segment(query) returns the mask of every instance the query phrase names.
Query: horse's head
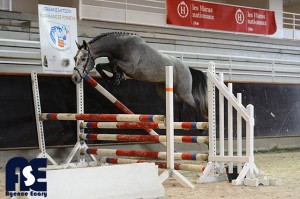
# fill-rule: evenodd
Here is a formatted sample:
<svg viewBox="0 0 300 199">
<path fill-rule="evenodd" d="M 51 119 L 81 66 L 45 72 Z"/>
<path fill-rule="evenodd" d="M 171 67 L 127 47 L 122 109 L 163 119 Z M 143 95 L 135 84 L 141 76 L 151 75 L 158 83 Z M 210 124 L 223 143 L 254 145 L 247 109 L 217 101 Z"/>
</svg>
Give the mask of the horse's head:
<svg viewBox="0 0 300 199">
<path fill-rule="evenodd" d="M 76 56 L 74 57 L 75 61 L 75 65 L 74 70 L 72 76 L 72 81 L 76 84 L 81 82 L 83 78 L 87 75 L 90 70 L 92 70 L 95 64 L 95 61 L 91 54 L 90 50 L 85 41 L 83 41 L 83 45 L 80 45 L 76 42 L 78 49 Z"/>
</svg>

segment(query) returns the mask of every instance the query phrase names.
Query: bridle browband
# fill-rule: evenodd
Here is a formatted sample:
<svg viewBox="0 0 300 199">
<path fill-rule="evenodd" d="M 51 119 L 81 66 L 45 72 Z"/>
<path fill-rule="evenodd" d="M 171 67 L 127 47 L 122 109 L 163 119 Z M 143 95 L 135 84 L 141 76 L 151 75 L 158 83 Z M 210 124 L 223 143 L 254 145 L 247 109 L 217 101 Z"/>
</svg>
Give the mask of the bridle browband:
<svg viewBox="0 0 300 199">
<path fill-rule="evenodd" d="M 74 70 L 77 71 L 77 72 L 82 80 L 88 73 L 88 71 L 86 69 L 88 62 L 89 64 L 89 59 L 92 59 L 93 62 L 95 62 L 94 58 L 93 58 L 89 48 L 88 49 L 88 46 L 86 50 L 88 51 L 88 59 L 85 66 L 84 65 L 83 69 L 80 69 L 76 67 L 74 67 Z M 81 74 L 79 70 L 82 70 L 82 76 Z"/>
</svg>

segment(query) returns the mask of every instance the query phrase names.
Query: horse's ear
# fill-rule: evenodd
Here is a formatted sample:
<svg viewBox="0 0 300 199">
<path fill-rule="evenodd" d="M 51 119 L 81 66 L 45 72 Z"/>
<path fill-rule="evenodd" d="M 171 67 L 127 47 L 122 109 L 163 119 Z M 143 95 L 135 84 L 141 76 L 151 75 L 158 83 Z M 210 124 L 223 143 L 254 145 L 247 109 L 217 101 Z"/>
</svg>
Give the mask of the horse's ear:
<svg viewBox="0 0 300 199">
<path fill-rule="evenodd" d="M 85 40 L 83 40 L 83 45 L 84 49 L 87 49 L 87 44 Z"/>
<path fill-rule="evenodd" d="M 76 41 L 75 42 L 79 50 L 81 49 L 81 48 L 80 44 Z"/>
</svg>

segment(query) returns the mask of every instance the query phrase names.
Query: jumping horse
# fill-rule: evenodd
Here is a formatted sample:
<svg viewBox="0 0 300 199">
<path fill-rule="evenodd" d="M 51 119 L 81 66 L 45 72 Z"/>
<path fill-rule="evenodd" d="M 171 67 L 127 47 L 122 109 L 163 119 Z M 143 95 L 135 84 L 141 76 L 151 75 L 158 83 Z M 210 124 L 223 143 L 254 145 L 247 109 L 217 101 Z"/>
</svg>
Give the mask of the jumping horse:
<svg viewBox="0 0 300 199">
<path fill-rule="evenodd" d="M 78 50 L 76 56 L 74 57 L 76 66 L 74 69 L 72 76 L 72 80 L 75 84 L 80 83 L 86 74 L 95 67 L 95 59 L 102 57 L 107 57 L 109 63 L 97 64 L 96 69 L 106 80 L 119 84 L 122 79 L 124 79 L 124 74 L 136 80 L 155 83 L 158 95 L 163 97 L 165 92 L 165 66 L 173 66 L 174 99 L 182 105 L 182 108 L 184 102 L 191 106 L 196 110 L 197 118 L 199 118 L 200 114 L 205 117 L 207 116 L 207 77 L 202 71 L 187 67 L 180 60 L 173 56 L 167 55 L 160 52 L 151 47 L 140 37 L 134 34 L 119 32 L 103 33 L 87 43 L 84 40 L 82 45 L 77 44 Z M 108 77 L 103 71 L 103 69 L 113 73 L 113 77 Z"/>
</svg>

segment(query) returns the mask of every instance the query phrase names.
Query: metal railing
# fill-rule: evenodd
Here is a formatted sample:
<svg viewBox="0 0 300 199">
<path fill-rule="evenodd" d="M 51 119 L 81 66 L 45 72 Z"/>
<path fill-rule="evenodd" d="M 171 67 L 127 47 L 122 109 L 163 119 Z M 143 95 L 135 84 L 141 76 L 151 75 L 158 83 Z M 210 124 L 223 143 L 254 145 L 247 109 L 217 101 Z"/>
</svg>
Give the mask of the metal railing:
<svg viewBox="0 0 300 199">
<path fill-rule="evenodd" d="M 260 80 L 258 81 L 265 81 L 258 77 L 269 77 L 267 81 L 275 82 L 278 81 L 278 78 L 286 78 L 285 82 L 293 82 L 297 81 L 300 82 L 300 61 L 292 60 L 271 59 L 254 57 L 240 56 L 232 56 L 217 54 L 195 53 L 189 52 L 167 51 L 160 51 L 160 52 L 171 55 L 175 56 L 181 60 L 185 64 L 191 67 L 198 68 L 202 70 L 206 70 L 208 62 L 212 60 L 215 62 L 217 72 L 221 72 L 227 75 L 227 79 L 232 81 L 234 76 L 257 76 Z M 293 81 L 290 80 L 293 79 Z"/>
<path fill-rule="evenodd" d="M 284 82 L 300 82 L 300 61 L 293 60 L 271 59 L 254 57 L 238 56 L 233 56 L 218 54 L 198 53 L 190 52 L 168 51 L 160 51 L 160 52 L 174 56 L 180 59 L 186 65 L 191 67 L 200 69 L 205 71 L 207 68 L 207 63 L 212 60 L 216 63 L 216 71 L 224 73 L 227 80 L 247 80 L 250 76 L 258 78 L 256 79 L 258 80 L 252 79 L 252 81 L 259 81 L 278 82 L 280 78 L 285 78 Z M 6 50 L 0 50 L 0 64 L 15 65 L 28 65 L 41 66 L 41 60 L 40 51 L 30 51 L 25 52 L 17 47 L 16 49 Z M 33 45 L 39 48 L 40 41 L 17 40 L 9 39 L 0 39 L 0 43 L 14 43 L 20 46 L 27 46 L 28 44 Z"/>
<path fill-rule="evenodd" d="M 284 12 L 282 13 L 283 17 L 283 22 L 282 20 L 283 28 L 283 38 L 292 39 L 300 40 L 300 14 L 287 12 Z"/>
<path fill-rule="evenodd" d="M 40 42 L 38 41 L 24 40 L 10 39 L 0 38 L 0 42 L 7 42 L 12 43 L 27 44 L 31 44 L 40 45 Z"/>
<path fill-rule="evenodd" d="M 39 41 L 20 40 L 14 39 L 8 39 L 0 38 L 0 42 L 1 44 L 11 48 L 11 49 L 0 50 L 0 64 L 17 65 L 28 65 L 41 66 L 41 55 L 40 50 L 37 50 L 33 51 L 28 45 L 34 46 L 39 49 L 40 43 Z M 29 50 L 25 52 L 24 48 L 29 48 Z"/>
<path fill-rule="evenodd" d="M 283 12 L 283 27 L 286 28 L 296 30 L 300 30 L 300 14 L 287 12 Z"/>
</svg>

